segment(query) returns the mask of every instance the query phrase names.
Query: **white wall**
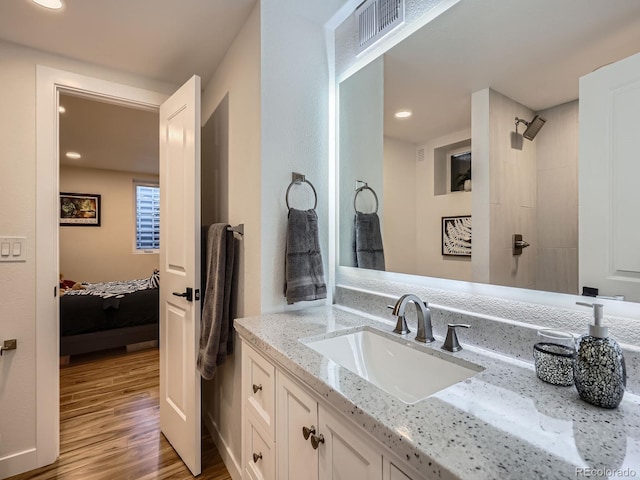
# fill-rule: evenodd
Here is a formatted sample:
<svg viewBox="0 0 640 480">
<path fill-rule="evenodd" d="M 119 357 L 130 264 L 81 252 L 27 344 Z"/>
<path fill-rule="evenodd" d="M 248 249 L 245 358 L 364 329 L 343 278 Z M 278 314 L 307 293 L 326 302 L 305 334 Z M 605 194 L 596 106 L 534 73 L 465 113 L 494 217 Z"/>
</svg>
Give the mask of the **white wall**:
<svg viewBox="0 0 640 480">
<path fill-rule="evenodd" d="M 416 145 L 384 136 L 384 159 L 383 178 L 384 186 L 383 191 L 382 216 L 384 220 L 382 227 L 383 244 L 385 251 L 385 262 L 387 271 L 408 273 L 413 274 L 417 273 L 417 225 L 422 223 L 423 219 L 417 217 L 417 197 L 423 198 L 425 194 L 422 183 L 416 178 L 417 165 L 416 160 Z"/>
<path fill-rule="evenodd" d="M 262 313 L 311 307 L 326 301 L 302 302 L 287 307 L 284 295 L 284 263 L 287 210 L 285 203 L 285 192 L 291 180 L 292 170 L 304 174 L 314 185 L 318 193 L 319 238 L 323 260 L 326 281 L 328 282 L 329 228 L 328 222 L 329 162 L 329 74 L 325 32 L 323 25 L 314 20 L 307 10 L 321 8 L 294 0 L 261 0 L 261 105 L 262 121 L 261 125 L 262 155 L 261 211 L 262 233 L 260 288 Z M 300 193 L 290 203 L 298 208 L 310 208 L 314 203 L 306 185 L 294 188 Z"/>
<path fill-rule="evenodd" d="M 538 239 L 536 288 L 545 291 L 578 294 L 578 100 L 538 112 L 546 121 L 544 127 L 535 138 L 537 145 L 537 215 Z"/>
<path fill-rule="evenodd" d="M 354 241 L 354 199 L 356 180 L 365 181 L 376 192 L 380 206 L 378 213 L 383 231 L 385 226 L 384 213 L 386 208 L 385 197 L 386 190 L 383 186 L 383 145 L 384 67 L 382 56 L 340 84 L 339 93 L 339 195 L 339 264 L 345 266 L 356 266 L 353 247 Z M 369 192 L 362 192 L 357 199 L 359 211 L 372 212 L 375 208 L 375 200 Z M 387 262 L 387 270 L 391 270 Z"/>
<path fill-rule="evenodd" d="M 27 236 L 27 263 L 0 264 L 0 330 L 3 338 L 17 338 L 18 349 L 1 357 L 0 393 L 0 477 L 4 477 L 35 463 L 36 416 L 35 379 L 36 374 L 35 329 L 35 276 L 36 188 L 36 104 L 36 65 L 41 64 L 164 93 L 172 92 L 176 86 L 145 79 L 43 53 L 0 41 L 0 99 L 3 106 L 3 114 L 0 119 L 0 200 L 9 214 L 0 215 L 0 235 Z M 57 342 L 58 338 L 52 338 L 50 342 Z"/>
<path fill-rule="evenodd" d="M 261 89 L 260 68 L 260 8 L 257 4 L 210 81 L 205 87 L 202 98 L 202 121 L 206 126 L 202 135 L 228 135 L 227 139 L 204 138 L 202 143 L 206 144 L 204 162 L 211 160 L 210 153 L 218 160 L 217 170 L 211 190 L 221 187 L 227 192 L 211 192 L 215 205 L 212 211 L 207 208 L 208 221 L 225 222 L 235 225 L 243 223 L 245 227 L 244 237 L 235 244 L 239 247 L 238 255 L 236 317 L 255 315 L 261 313 L 261 242 L 262 230 L 260 205 L 261 199 L 261 158 L 260 153 L 261 123 L 260 93 Z M 202 411 L 205 422 L 212 431 L 214 439 L 231 475 L 237 480 L 241 474 L 241 363 L 240 340 L 235 336 L 235 351 L 218 370 L 214 380 L 202 382 Z M 227 118 L 219 118 L 221 109 L 227 109 Z M 206 125 L 211 118 L 215 123 Z"/>
<path fill-rule="evenodd" d="M 471 137 L 470 129 L 464 129 L 444 136 L 432 139 L 419 147 L 425 150 L 424 161 L 416 163 L 416 196 L 415 200 L 416 208 L 417 239 L 416 256 L 416 274 L 426 276 L 469 281 L 472 275 L 472 260 L 475 256 L 475 247 L 472 242 L 472 257 L 455 257 L 442 255 L 442 235 L 441 231 L 442 217 L 448 216 L 471 215 L 473 192 L 455 192 L 439 195 L 435 194 L 436 181 L 446 181 L 445 177 L 435 180 L 435 151 L 446 146 L 468 141 Z M 475 159 L 472 155 L 473 174 L 475 178 Z M 475 229 L 475 220 L 472 216 L 472 228 Z"/>
<path fill-rule="evenodd" d="M 101 227 L 89 227 L 61 226 L 59 231 L 60 269 L 65 279 L 83 282 L 96 282 L 126 280 L 149 277 L 159 265 L 159 254 L 134 253 L 135 227 L 135 204 L 134 180 L 156 182 L 160 181 L 158 175 L 141 174 L 84 168 L 68 167 L 60 167 L 60 191 L 67 192 L 91 193 L 101 195 Z"/>
</svg>

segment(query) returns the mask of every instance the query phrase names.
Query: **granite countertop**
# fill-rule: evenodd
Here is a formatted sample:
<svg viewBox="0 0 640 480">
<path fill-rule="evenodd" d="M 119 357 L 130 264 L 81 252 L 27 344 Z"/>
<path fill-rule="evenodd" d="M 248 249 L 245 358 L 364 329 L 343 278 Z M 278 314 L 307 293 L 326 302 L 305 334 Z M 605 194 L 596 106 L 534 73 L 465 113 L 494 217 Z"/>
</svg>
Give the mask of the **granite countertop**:
<svg viewBox="0 0 640 480">
<path fill-rule="evenodd" d="M 235 327 L 241 337 L 283 368 L 306 384 L 330 404 L 427 477 L 450 479 L 572 479 L 591 476 L 595 478 L 640 476 L 640 397 L 627 392 L 620 406 L 613 410 L 602 409 L 583 402 L 574 387 L 558 387 L 543 382 L 536 377 L 533 364 L 467 345 L 459 352 L 450 354 L 441 350 L 442 338 L 429 345 L 417 344 L 410 333 L 404 341 L 414 343 L 421 349 L 431 349 L 482 366 L 484 370 L 413 405 L 406 404 L 348 370 L 336 365 L 301 342 L 310 338 L 336 335 L 340 331 L 366 326 L 389 333 L 393 323 L 333 306 L 321 307 L 235 320 Z M 408 364 L 402 374 L 414 375 L 417 381 L 428 381 L 428 372 L 415 371 Z"/>
</svg>

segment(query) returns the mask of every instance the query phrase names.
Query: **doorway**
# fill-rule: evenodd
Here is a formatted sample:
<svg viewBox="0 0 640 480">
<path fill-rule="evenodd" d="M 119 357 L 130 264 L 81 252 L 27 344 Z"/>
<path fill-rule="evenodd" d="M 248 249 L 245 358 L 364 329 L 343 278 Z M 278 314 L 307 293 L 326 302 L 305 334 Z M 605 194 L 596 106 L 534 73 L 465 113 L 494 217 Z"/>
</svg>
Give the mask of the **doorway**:
<svg viewBox="0 0 640 480">
<path fill-rule="evenodd" d="M 37 415 L 36 419 L 37 431 L 36 441 L 37 461 L 36 467 L 53 463 L 60 453 L 59 434 L 59 401 L 51 402 L 51 398 L 59 398 L 60 387 L 59 382 L 59 302 L 57 292 L 60 271 L 58 258 L 59 246 L 58 235 L 59 201 L 58 116 L 59 96 L 61 92 L 81 96 L 87 96 L 148 111 L 157 111 L 168 95 L 38 65 L 37 70 L 37 152 L 36 156 L 37 180 L 36 217 L 38 228 L 36 232 L 36 348 L 36 391 Z"/>
<path fill-rule="evenodd" d="M 201 80 L 195 75 L 170 96 L 138 88 L 38 65 L 36 69 L 36 127 L 37 131 L 36 174 L 37 181 L 36 220 L 39 227 L 36 232 L 36 371 L 36 448 L 34 452 L 36 467 L 53 463 L 59 454 L 59 402 L 46 402 L 51 398 L 58 398 L 60 390 L 57 359 L 59 355 L 58 291 L 59 209 L 58 117 L 59 95 L 63 91 L 80 96 L 94 96 L 107 102 L 127 105 L 133 108 L 159 111 L 160 167 L 161 208 L 164 222 L 160 252 L 160 273 L 164 277 L 159 289 L 160 303 L 160 429 L 195 476 L 201 471 L 200 376 L 197 370 L 195 349 L 199 338 L 200 314 L 200 293 L 189 299 L 188 291 L 200 285 L 200 111 Z"/>
</svg>

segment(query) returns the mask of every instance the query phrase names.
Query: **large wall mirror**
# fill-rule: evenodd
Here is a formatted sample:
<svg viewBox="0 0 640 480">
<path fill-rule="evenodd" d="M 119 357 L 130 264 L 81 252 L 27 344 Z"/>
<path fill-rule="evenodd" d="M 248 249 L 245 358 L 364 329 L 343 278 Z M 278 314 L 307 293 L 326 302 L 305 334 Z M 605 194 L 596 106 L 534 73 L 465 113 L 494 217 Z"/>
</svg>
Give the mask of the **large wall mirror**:
<svg viewBox="0 0 640 480">
<path fill-rule="evenodd" d="M 629 193 L 626 197 L 614 193 L 625 175 L 620 163 L 614 165 L 619 182 L 602 177 L 612 188 L 608 198 L 622 209 L 614 220 L 592 218 L 582 203 L 598 180 L 600 166 L 586 168 L 582 163 L 581 123 L 589 120 L 579 88 L 580 79 L 640 52 L 640 3 L 636 0 L 515 2 L 511 0 L 461 1 L 339 84 L 339 265 L 564 293 L 583 294 L 583 287 L 599 288 L 599 295 L 612 296 L 623 293 L 627 300 L 640 302 L 640 231 L 637 226 L 622 228 L 627 244 L 617 250 L 624 258 L 619 269 L 632 281 L 632 288 L 623 292 L 584 275 L 592 261 L 609 255 L 610 238 L 602 248 L 581 240 L 602 219 L 601 229 L 622 222 L 639 224 L 640 188 L 620 188 Z M 640 114 L 636 113 L 627 129 L 638 131 Z M 630 160 L 627 176 L 640 171 Z"/>
</svg>

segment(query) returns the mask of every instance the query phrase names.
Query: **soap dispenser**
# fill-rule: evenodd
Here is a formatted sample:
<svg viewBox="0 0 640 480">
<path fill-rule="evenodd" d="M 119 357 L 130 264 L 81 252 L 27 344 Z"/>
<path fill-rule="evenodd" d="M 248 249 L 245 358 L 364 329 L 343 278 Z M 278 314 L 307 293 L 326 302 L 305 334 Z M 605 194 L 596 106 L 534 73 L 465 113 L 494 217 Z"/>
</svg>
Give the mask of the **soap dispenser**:
<svg viewBox="0 0 640 480">
<path fill-rule="evenodd" d="M 574 381 L 579 394 L 582 399 L 594 405 L 606 408 L 616 408 L 621 402 L 626 385 L 626 368 L 622 351 L 618 343 L 612 338 L 608 337 L 608 328 L 602 325 L 603 315 L 603 304 L 575 302 L 579 305 L 593 307 L 594 323 L 589 326 L 589 334 L 580 337 L 578 351 L 574 366 Z"/>
</svg>

